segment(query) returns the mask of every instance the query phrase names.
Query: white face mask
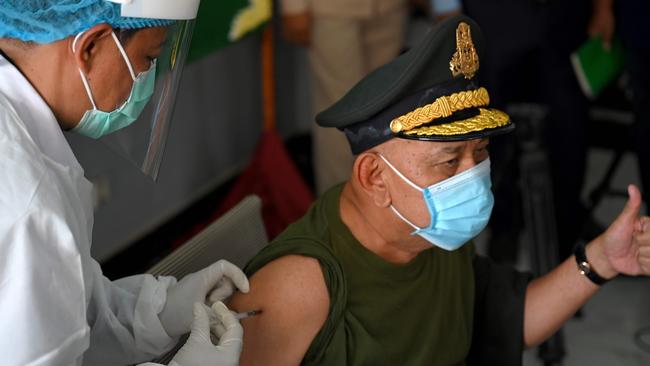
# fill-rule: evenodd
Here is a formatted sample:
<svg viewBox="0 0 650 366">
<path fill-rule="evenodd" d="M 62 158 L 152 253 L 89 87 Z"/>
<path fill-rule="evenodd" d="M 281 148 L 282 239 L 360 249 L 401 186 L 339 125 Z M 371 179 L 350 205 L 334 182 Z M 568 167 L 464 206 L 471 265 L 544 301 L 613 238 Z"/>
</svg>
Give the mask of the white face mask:
<svg viewBox="0 0 650 366">
<path fill-rule="evenodd" d="M 380 158 L 403 180 L 411 186 L 423 193 L 423 198 L 430 214 L 430 222 L 428 226 L 423 228 L 418 227 L 405 217 L 391 204 L 391 208 L 398 217 L 416 230 L 410 235 L 418 235 L 436 246 L 449 251 L 458 249 L 481 232 L 488 223 L 494 203 L 494 199 L 491 191 L 490 162 L 489 158 L 468 170 L 425 188 L 419 187 L 400 172 L 383 156 L 379 154 Z"/>
</svg>

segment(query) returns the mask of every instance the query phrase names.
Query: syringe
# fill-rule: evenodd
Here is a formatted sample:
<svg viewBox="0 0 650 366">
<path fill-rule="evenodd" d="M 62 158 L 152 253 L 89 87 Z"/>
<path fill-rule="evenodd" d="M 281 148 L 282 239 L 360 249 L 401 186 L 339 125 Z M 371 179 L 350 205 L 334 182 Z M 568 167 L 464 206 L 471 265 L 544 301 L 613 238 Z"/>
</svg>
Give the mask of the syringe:
<svg viewBox="0 0 650 366">
<path fill-rule="evenodd" d="M 240 312 L 235 315 L 235 317 L 239 320 L 240 320 L 257 315 L 263 312 L 261 311 L 263 310 L 254 310 L 252 311 Z"/>
</svg>

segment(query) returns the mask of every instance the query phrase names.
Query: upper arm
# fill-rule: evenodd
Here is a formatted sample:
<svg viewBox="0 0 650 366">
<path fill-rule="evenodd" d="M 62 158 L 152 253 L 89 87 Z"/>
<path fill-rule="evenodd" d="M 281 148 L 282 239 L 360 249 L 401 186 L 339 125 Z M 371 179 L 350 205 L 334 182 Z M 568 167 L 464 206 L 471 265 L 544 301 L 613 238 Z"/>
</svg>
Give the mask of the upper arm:
<svg viewBox="0 0 650 366">
<path fill-rule="evenodd" d="M 312 341 L 327 319 L 329 308 L 329 296 L 320 265 L 316 259 L 297 255 L 290 255 L 274 260 L 263 267 L 250 278 L 250 290 L 248 294 L 236 293 L 228 304 L 231 309 L 238 312 L 256 310 L 262 310 L 262 313 L 241 321 L 244 331 L 244 342 L 240 365 L 264 364 L 299 365 Z"/>
</svg>

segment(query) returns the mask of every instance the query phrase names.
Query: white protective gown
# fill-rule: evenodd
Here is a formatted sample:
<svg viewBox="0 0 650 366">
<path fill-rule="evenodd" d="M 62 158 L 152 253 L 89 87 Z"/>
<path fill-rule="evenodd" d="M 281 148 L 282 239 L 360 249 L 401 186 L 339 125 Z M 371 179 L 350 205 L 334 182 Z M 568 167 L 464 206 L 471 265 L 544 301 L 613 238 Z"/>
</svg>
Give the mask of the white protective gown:
<svg viewBox="0 0 650 366">
<path fill-rule="evenodd" d="M 100 266 L 90 255 L 93 220 L 91 183 L 85 179 L 83 170 L 73 154 L 53 114 L 39 94 L 14 66 L 0 55 L 0 357 L 2 365 L 128 365 L 148 360 L 169 350 L 177 342 L 166 334 L 158 318 L 166 300 L 166 290 L 176 279 L 169 277 L 154 278 L 150 275 L 139 275 L 112 282 L 103 276 Z"/>
</svg>

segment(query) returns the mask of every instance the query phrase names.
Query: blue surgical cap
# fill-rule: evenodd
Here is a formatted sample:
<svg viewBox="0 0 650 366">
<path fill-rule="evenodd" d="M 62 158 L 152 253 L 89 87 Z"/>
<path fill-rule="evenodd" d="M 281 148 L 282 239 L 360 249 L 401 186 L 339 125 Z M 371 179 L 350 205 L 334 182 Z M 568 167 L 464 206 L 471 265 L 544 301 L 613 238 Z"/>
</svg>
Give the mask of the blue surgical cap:
<svg viewBox="0 0 650 366">
<path fill-rule="evenodd" d="M 169 25 L 171 21 L 162 19 L 137 18 L 125 17 L 120 16 L 120 4 L 113 3 L 105 0 L 0 0 L 0 38 L 12 38 L 27 42 L 29 41 L 43 44 L 55 42 L 86 30 L 97 24 L 106 23 L 117 29 L 134 29 Z"/>
</svg>

